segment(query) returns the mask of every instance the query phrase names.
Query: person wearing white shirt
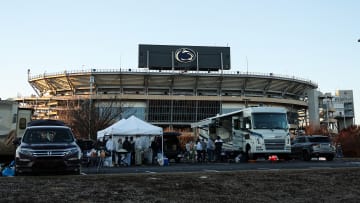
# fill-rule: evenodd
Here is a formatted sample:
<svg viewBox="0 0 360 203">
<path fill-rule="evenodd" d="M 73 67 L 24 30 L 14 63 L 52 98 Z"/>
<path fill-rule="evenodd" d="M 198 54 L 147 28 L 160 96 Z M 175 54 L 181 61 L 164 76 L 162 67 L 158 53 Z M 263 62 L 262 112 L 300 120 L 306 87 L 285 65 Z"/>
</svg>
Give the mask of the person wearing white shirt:
<svg viewBox="0 0 360 203">
<path fill-rule="evenodd" d="M 106 147 L 105 145 L 107 151 L 110 153 L 111 157 L 111 162 L 110 166 L 113 166 L 113 164 L 115 157 L 115 144 L 112 138 L 112 136 L 110 136 L 106 143 Z"/>
</svg>

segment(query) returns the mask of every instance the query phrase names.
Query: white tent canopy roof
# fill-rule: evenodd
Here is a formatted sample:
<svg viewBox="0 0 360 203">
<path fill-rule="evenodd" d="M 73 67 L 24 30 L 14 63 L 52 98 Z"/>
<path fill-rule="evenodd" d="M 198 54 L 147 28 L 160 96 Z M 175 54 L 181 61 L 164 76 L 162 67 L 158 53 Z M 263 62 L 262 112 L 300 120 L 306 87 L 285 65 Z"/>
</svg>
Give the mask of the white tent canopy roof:
<svg viewBox="0 0 360 203">
<path fill-rule="evenodd" d="M 97 139 L 99 139 L 108 134 L 111 135 L 122 136 L 143 135 L 161 135 L 163 134 L 163 130 L 161 127 L 155 126 L 140 119 L 134 116 L 132 116 L 127 119 L 123 119 L 119 121 L 105 129 L 101 130 L 97 132 Z"/>
<path fill-rule="evenodd" d="M 120 120 L 108 127 L 104 129 L 97 132 L 97 139 L 101 139 L 102 138 L 106 135 L 110 135 L 113 130 L 113 128 L 117 128 L 117 126 L 121 125 L 121 123 L 125 122 L 126 118 L 125 120 L 124 118 Z"/>
</svg>

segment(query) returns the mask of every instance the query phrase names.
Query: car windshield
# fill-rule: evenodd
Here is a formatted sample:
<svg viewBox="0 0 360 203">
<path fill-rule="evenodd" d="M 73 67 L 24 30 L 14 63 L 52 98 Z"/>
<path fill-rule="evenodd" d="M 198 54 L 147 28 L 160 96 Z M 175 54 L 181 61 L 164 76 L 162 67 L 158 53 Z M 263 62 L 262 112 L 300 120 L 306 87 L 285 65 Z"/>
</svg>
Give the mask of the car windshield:
<svg viewBox="0 0 360 203">
<path fill-rule="evenodd" d="M 286 114 L 282 113 L 253 113 L 253 123 L 254 129 L 287 129 L 288 127 L 287 125 Z"/>
<path fill-rule="evenodd" d="M 324 143 L 329 143 L 330 141 L 331 140 L 327 137 L 310 137 L 308 138 L 310 142 L 316 142 L 321 143 L 319 142 L 323 143 L 326 142 Z"/>
<path fill-rule="evenodd" d="M 75 141 L 69 129 L 60 129 L 45 128 L 41 129 L 35 129 L 27 130 L 23 137 L 23 142 L 26 143 L 30 144 L 43 143 L 66 143 Z"/>
</svg>

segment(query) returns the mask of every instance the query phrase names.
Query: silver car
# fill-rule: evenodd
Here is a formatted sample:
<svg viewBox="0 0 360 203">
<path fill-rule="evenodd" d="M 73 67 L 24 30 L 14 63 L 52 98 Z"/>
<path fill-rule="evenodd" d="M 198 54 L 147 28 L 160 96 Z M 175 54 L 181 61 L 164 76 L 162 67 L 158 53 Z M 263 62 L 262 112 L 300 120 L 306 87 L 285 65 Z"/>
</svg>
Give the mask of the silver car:
<svg viewBox="0 0 360 203">
<path fill-rule="evenodd" d="M 327 161 L 331 161 L 334 159 L 335 155 L 335 147 L 332 143 L 330 138 L 326 136 L 318 135 L 314 135 L 312 136 L 300 136 L 296 137 L 291 146 L 292 156 L 296 158 L 301 158 L 305 161 L 310 161 L 312 157 L 313 158 L 325 157 Z"/>
</svg>

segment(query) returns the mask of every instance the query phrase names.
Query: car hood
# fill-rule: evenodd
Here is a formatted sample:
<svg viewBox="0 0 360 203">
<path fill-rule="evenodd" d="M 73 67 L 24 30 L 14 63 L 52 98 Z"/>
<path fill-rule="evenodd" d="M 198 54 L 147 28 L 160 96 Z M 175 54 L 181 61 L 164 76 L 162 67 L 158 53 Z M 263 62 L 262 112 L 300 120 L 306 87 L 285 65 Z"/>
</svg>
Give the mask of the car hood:
<svg viewBox="0 0 360 203">
<path fill-rule="evenodd" d="M 23 143 L 21 146 L 22 148 L 33 149 L 35 150 L 40 149 L 65 149 L 79 147 L 76 144 L 72 143 L 55 143 L 57 144 L 52 143 L 36 144 L 27 144 Z"/>
</svg>

